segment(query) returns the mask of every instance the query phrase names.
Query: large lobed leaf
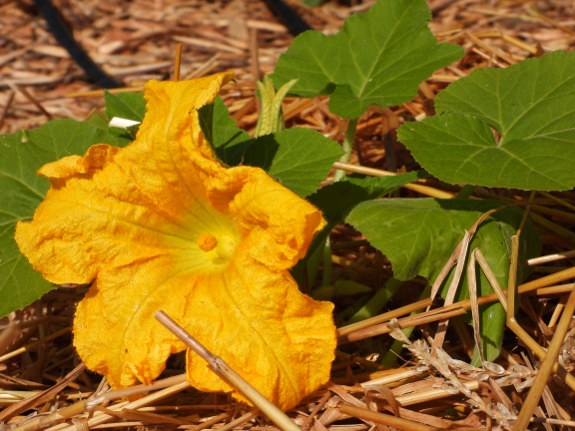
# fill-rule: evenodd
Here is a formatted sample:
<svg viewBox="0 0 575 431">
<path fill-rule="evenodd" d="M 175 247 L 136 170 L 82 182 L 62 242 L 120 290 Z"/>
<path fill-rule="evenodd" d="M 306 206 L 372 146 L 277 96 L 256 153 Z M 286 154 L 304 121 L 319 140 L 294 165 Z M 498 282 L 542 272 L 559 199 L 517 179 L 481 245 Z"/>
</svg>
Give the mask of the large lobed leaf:
<svg viewBox="0 0 575 431">
<path fill-rule="evenodd" d="M 99 142 L 115 143 L 114 137 L 92 125 L 71 120 L 55 120 L 44 125 L 38 129 L 27 132 L 19 132 L 8 135 L 0 135 L 0 188 L 2 195 L 0 202 L 0 317 L 21 308 L 40 298 L 44 294 L 55 287 L 34 270 L 27 260 L 20 252 L 13 238 L 16 224 L 20 220 L 31 220 L 36 208 L 43 199 L 49 187 L 49 182 L 45 178 L 36 176 L 36 171 L 44 164 L 72 154 L 83 154 L 89 146 Z"/>
<path fill-rule="evenodd" d="M 230 117 L 229 112 L 222 99 L 218 96 L 215 101 L 200 108 L 198 112 L 200 125 L 205 138 L 210 144 L 215 154 L 219 160 L 229 166 L 235 166 L 241 163 L 244 154 L 252 141 L 248 133 L 237 127 L 237 122 Z"/>
<path fill-rule="evenodd" d="M 244 165 L 262 168 L 273 178 L 301 197 L 305 197 L 316 191 L 319 185 L 326 177 L 332 165 L 343 153 L 341 146 L 332 140 L 313 130 L 302 128 L 293 128 L 250 139 L 248 134 L 237 126 L 235 121 L 229 116 L 229 112 L 219 96 L 214 102 L 206 105 L 198 110 L 199 123 L 205 138 L 208 142 L 217 158 L 226 165 L 235 166 L 243 162 Z"/>
<path fill-rule="evenodd" d="M 454 184 L 462 183 L 492 187 L 504 187 L 528 190 L 566 190 L 575 187 L 575 178 L 571 166 L 575 156 L 575 53 L 558 51 L 546 55 L 539 59 L 530 59 L 506 69 L 484 69 L 478 70 L 452 84 L 436 98 L 436 108 L 438 116 L 429 118 L 420 123 L 406 123 L 399 128 L 398 137 L 411 151 L 418 162 L 427 170 L 441 180 Z M 498 141 L 490 128 L 495 129 L 501 137 Z"/>
<path fill-rule="evenodd" d="M 326 236 L 337 224 L 341 223 L 354 207 L 364 201 L 375 199 L 390 193 L 409 183 L 425 178 L 429 175 L 424 171 L 417 171 L 393 176 L 360 178 L 349 176 L 341 181 L 333 183 L 322 188 L 309 197 L 309 201 L 317 207 L 321 209 L 328 223 L 322 232 L 326 235 L 318 234 L 314 240 L 314 244 L 318 244 L 324 241 Z"/>
<path fill-rule="evenodd" d="M 487 211 L 502 206 L 498 201 L 475 201 L 464 199 L 447 200 L 427 199 L 388 199 L 363 202 L 352 211 L 345 220 L 363 233 L 371 244 L 383 252 L 391 260 L 395 279 L 408 280 L 419 274 L 433 283 L 438 275 L 467 230 Z M 502 288 L 507 286 L 511 248 L 511 237 L 516 231 L 522 217 L 521 211 L 514 209 L 506 209 L 494 213 L 480 225 L 469 247 L 470 251 L 479 246 Z M 485 358 L 490 361 L 498 356 L 505 320 L 505 313 L 500 303 L 482 307 L 481 328 Z M 538 256 L 540 251 L 540 240 L 531 223 L 527 223 L 521 235 L 518 282 L 525 276 L 522 262 L 531 257 Z M 478 295 L 492 294 L 492 289 L 482 272 L 478 270 Z M 466 270 L 464 272 L 456 299 L 458 301 L 469 297 Z M 449 279 L 444 285 L 443 296 L 449 284 Z"/>
<path fill-rule="evenodd" d="M 106 105 L 106 113 L 109 119 L 117 117 L 141 122 L 144 118 L 146 105 L 143 97 L 143 93 L 138 93 L 126 92 L 115 95 L 104 89 L 104 97 Z"/>
<path fill-rule="evenodd" d="M 331 94 L 330 110 L 345 118 L 358 118 L 371 104 L 385 107 L 401 104 L 413 98 L 417 93 L 418 85 L 436 70 L 457 60 L 464 54 L 460 46 L 438 43 L 426 24 L 432 16 L 424 0 L 380 0 L 366 13 L 353 15 L 347 19 L 341 32 L 328 37 L 317 31 L 308 31 L 297 37 L 285 54 L 281 55 L 272 77 L 275 86 L 279 87 L 294 78 L 300 79 L 289 92 L 304 97 L 312 97 L 322 94 Z"/>
<path fill-rule="evenodd" d="M 305 197 L 316 191 L 318 186 L 327 176 L 332 165 L 343 153 L 342 147 L 332 140 L 313 130 L 302 128 L 291 128 L 273 134 L 265 135 L 255 139 L 244 155 L 244 165 L 261 167 L 272 177 L 301 197 Z"/>
<path fill-rule="evenodd" d="M 343 180 L 323 187 L 310 196 L 308 200 L 322 212 L 327 223 L 325 227 L 314 238 L 305 258 L 300 261 L 292 270 L 292 274 L 301 285 L 303 278 L 304 268 L 314 260 L 314 256 L 318 257 L 318 249 L 323 250 L 326 238 L 337 224 L 341 223 L 353 208 L 362 202 L 383 196 L 407 184 L 418 180 L 427 177 L 427 173 L 422 171 L 376 178 L 371 177 L 361 178 L 347 177 Z M 313 284 L 314 271 L 308 271 L 308 285 Z"/>
</svg>

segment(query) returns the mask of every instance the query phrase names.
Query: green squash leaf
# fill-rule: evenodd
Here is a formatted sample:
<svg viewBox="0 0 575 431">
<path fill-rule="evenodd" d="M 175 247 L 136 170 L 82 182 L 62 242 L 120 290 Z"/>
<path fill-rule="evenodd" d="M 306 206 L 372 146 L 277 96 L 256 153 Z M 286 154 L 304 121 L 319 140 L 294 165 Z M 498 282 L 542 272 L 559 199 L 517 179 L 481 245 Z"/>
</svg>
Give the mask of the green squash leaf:
<svg viewBox="0 0 575 431">
<path fill-rule="evenodd" d="M 477 201 L 465 199 L 444 200 L 430 199 L 386 199 L 364 202 L 351 211 L 346 221 L 364 234 L 370 243 L 384 253 L 392 263 L 395 279 L 406 281 L 420 274 L 433 283 L 456 247 L 463 237 L 465 229 L 470 229 L 480 216 L 491 209 L 501 207 L 501 201 Z M 507 286 L 511 247 L 511 237 L 516 231 L 522 217 L 522 211 L 515 209 L 506 209 L 495 213 L 481 224 L 469 246 L 469 251 L 479 247 L 502 287 Z M 505 313 L 499 302 L 481 308 L 481 323 L 482 343 L 486 360 L 493 360 L 498 356 L 505 322 Z M 526 270 L 522 264 L 526 259 L 539 255 L 542 244 L 532 225 L 529 221 L 523 229 L 520 243 L 518 283 L 526 276 Z M 482 296 L 494 292 L 482 272 L 478 268 L 478 295 Z M 465 269 L 455 300 L 458 301 L 469 297 L 467 274 Z M 444 295 L 451 280 L 446 280 L 442 294 Z"/>
<path fill-rule="evenodd" d="M 351 209 L 362 202 L 378 198 L 390 193 L 407 184 L 418 180 L 427 178 L 428 174 L 424 171 L 417 171 L 393 176 L 377 177 L 359 177 L 347 176 L 341 181 L 333 183 L 322 188 L 308 198 L 308 200 L 322 211 L 328 223 L 332 228 L 343 221 Z"/>
<path fill-rule="evenodd" d="M 114 117 L 122 118 L 137 121 L 143 121 L 146 109 L 146 103 L 142 92 L 137 93 L 131 92 L 126 92 L 115 95 L 104 89 L 104 98 L 106 105 L 106 115 L 110 120 Z"/>
<path fill-rule="evenodd" d="M 463 54 L 463 48 L 450 44 L 439 44 L 426 24 L 432 17 L 425 0 L 379 0 L 368 12 L 355 14 L 346 20 L 342 31 L 328 37 L 317 31 L 308 31 L 297 37 L 285 54 L 281 55 L 271 79 L 278 88 L 292 79 L 299 78 L 289 93 L 304 97 L 314 97 L 321 94 L 331 94 L 329 107 L 331 111 L 345 118 L 358 118 L 371 104 L 384 107 L 402 104 L 416 96 L 419 84 L 435 71 L 459 59 Z"/>
<path fill-rule="evenodd" d="M 104 97 L 106 104 L 105 113 L 109 120 L 116 117 L 142 122 L 146 111 L 146 102 L 142 92 L 135 93 L 131 92 L 120 93 L 115 95 L 105 90 Z M 110 127 L 106 124 L 106 129 L 110 134 L 116 138 L 117 146 L 124 147 L 134 140 L 139 125 L 135 125 L 128 129 Z M 101 121 L 95 118 L 92 123 L 102 128 Z M 95 117 L 100 116 L 93 116 L 90 120 Z"/>
<path fill-rule="evenodd" d="M 291 128 L 277 133 L 266 135 L 255 139 L 244 155 L 244 165 L 259 167 L 267 171 L 269 175 L 301 197 L 305 197 L 316 191 L 320 183 L 325 180 L 333 163 L 342 155 L 343 151 L 340 145 L 316 131 L 303 128 Z"/>
<path fill-rule="evenodd" d="M 89 118 L 84 121 L 106 132 L 109 132 L 109 121 L 106 120 L 99 115 L 97 114 L 92 114 Z M 102 113 L 105 117 L 105 111 L 104 109 Z"/>
<path fill-rule="evenodd" d="M 116 146 L 121 147 L 125 147 L 134 140 L 134 137 L 128 130 L 114 127 L 110 127 L 101 130 L 107 132 L 107 138 L 106 143 Z"/>
<path fill-rule="evenodd" d="M 267 171 L 269 175 L 300 196 L 304 197 L 316 191 L 318 186 L 326 177 L 332 165 L 341 155 L 343 151 L 340 145 L 313 130 L 301 128 L 293 128 L 251 139 L 248 134 L 237 126 L 235 121 L 230 117 L 229 112 L 219 96 L 213 103 L 204 106 L 198 110 L 200 126 L 205 138 L 210 144 L 218 159 L 229 166 L 234 166 L 243 161 L 244 165 L 259 167 Z"/>
<path fill-rule="evenodd" d="M 219 95 L 213 102 L 198 109 L 199 123 L 205 138 L 210 144 L 216 156 L 220 161 L 229 166 L 234 166 L 239 164 L 242 160 L 244 153 L 252 142 L 252 140 L 248 134 L 237 126 L 236 121 L 231 118 L 228 109 Z"/>
<path fill-rule="evenodd" d="M 116 117 L 131 119 L 135 121 L 141 121 L 139 117 L 145 115 L 145 103 L 142 93 L 121 93 L 115 96 L 108 92 L 105 92 L 105 96 L 109 109 L 105 109 L 101 112 L 110 119 Z M 106 132 L 116 140 L 110 141 L 110 137 L 107 142 L 120 147 L 124 147 L 134 140 L 135 133 L 128 129 L 113 127 L 109 127 L 109 121 L 105 120 L 99 115 L 93 113 L 86 122 Z M 140 125 L 136 125 L 131 127 L 137 129 Z"/>
<path fill-rule="evenodd" d="M 575 187 L 575 176 L 572 170 L 572 162 L 575 158 L 575 53 L 558 51 L 539 58 L 530 59 L 505 69 L 479 69 L 452 84 L 436 98 L 436 108 L 438 116 L 429 118 L 420 123 L 407 123 L 401 126 L 398 132 L 399 140 L 409 148 L 416 159 L 425 169 L 443 181 L 454 184 L 463 183 L 491 187 L 503 187 L 530 190 L 566 190 Z M 496 140 L 491 128 L 498 132 L 500 139 Z"/>
<path fill-rule="evenodd" d="M 97 143 L 115 143 L 115 139 L 104 131 L 88 123 L 65 119 L 52 121 L 33 131 L 16 133 L 8 135 L 0 135 L 0 188 L 2 195 L 0 202 L 0 317 L 25 306 L 38 299 L 45 293 L 55 287 L 43 279 L 40 273 L 36 272 L 19 250 L 14 240 L 15 225 L 20 220 L 30 220 L 39 204 L 44 198 L 49 186 L 48 180 L 36 175 L 36 171 L 45 164 L 73 154 L 83 155 L 90 146 Z"/>
<path fill-rule="evenodd" d="M 314 254 L 317 258 L 321 258 L 321 252 L 318 252 L 319 248 L 324 246 L 327 237 L 333 228 L 344 220 L 347 215 L 355 206 L 364 201 L 374 199 L 385 195 L 407 184 L 428 176 L 423 170 L 394 176 L 359 178 L 348 176 L 341 181 L 323 187 L 309 197 L 308 201 L 321 210 L 326 221 L 326 226 L 314 238 L 304 259 L 300 260 L 292 270 L 292 275 L 301 284 L 303 277 L 304 267 L 312 262 Z M 308 285 L 312 286 L 313 280 L 309 273 Z"/>
</svg>

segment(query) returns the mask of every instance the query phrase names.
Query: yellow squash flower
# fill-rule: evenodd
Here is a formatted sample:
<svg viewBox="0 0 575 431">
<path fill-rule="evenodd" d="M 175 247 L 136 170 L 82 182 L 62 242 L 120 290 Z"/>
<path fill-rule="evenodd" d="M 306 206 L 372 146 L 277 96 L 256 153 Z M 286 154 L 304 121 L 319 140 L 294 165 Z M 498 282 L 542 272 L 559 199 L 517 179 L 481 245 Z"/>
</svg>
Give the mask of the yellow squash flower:
<svg viewBox="0 0 575 431">
<path fill-rule="evenodd" d="M 262 169 L 249 167 L 224 168 L 214 157 L 208 143 L 203 141 L 196 109 L 212 101 L 233 74 L 223 73 L 191 81 L 173 82 L 150 81 L 146 86 L 147 113 L 134 142 L 122 150 L 103 144 L 92 146 L 84 157 L 70 156 L 42 167 L 39 173 L 49 178 L 52 187 L 30 223 L 18 223 L 15 240 L 33 265 L 50 283 L 93 283 L 85 298 L 78 306 L 74 322 L 74 346 L 89 369 L 105 375 L 113 388 L 128 387 L 137 381 L 149 383 L 163 371 L 168 355 L 184 350 L 185 345 L 153 318 L 156 311 L 161 308 L 214 353 L 219 356 L 281 409 L 289 409 L 328 380 L 336 342 L 331 303 L 315 301 L 301 293 L 288 271 L 305 253 L 315 233 L 325 225 L 320 211 L 270 178 Z M 193 386 L 204 391 L 231 391 L 230 387 L 209 370 L 203 360 L 188 351 L 187 377 Z"/>
</svg>

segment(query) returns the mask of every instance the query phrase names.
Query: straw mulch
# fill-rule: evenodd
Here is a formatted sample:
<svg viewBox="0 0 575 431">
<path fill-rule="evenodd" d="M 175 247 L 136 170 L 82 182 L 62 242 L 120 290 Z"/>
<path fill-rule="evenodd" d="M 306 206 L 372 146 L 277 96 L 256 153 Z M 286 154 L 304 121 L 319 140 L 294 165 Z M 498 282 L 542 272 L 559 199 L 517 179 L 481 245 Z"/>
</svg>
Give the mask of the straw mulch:
<svg viewBox="0 0 575 431">
<path fill-rule="evenodd" d="M 540 360 L 509 330 L 505 333 L 502 356 L 494 364 L 478 370 L 467 365 L 474 344 L 471 330 L 453 311 L 470 308 L 463 304 L 438 308 L 439 313 L 405 317 L 427 305 L 412 304 L 425 285 L 422 279 L 407 283 L 388 305 L 388 311 L 403 307 L 401 312 L 386 315 L 347 336 L 361 341 L 339 347 L 331 381 L 287 414 L 304 430 L 356 431 L 376 429 L 480 429 L 512 426 L 540 366 Z M 85 370 L 71 344 L 70 327 L 76 305 L 88 289 L 59 287 L 31 306 L 0 320 L 0 417 L 7 430 L 43 418 L 34 428 L 66 431 L 108 428 L 214 429 L 274 430 L 276 426 L 259 412 L 224 395 L 200 393 L 186 386 L 181 355 L 171 359 L 166 371 L 153 387 L 138 386 L 125 391 L 111 391 L 101 377 Z M 293 37 L 260 0 L 210 1 L 140 0 L 134 1 L 54 0 L 80 43 L 98 65 L 126 87 L 140 88 L 146 80 L 172 78 L 176 43 L 183 43 L 181 79 L 232 69 L 237 77 L 221 94 L 237 124 L 251 133 L 257 120 L 259 104 L 255 94 L 255 80 L 272 71 L 279 55 L 287 49 Z M 467 52 L 460 62 L 439 71 L 422 84 L 416 100 L 391 109 L 372 108 L 360 118 L 352 164 L 392 171 L 417 168 L 409 153 L 395 139 L 398 125 L 433 114 L 433 99 L 445 86 L 479 67 L 505 67 L 556 49 L 571 50 L 575 39 L 575 5 L 570 1 L 429 0 L 434 15 L 430 27 L 439 40 L 460 44 Z M 55 117 L 81 119 L 104 106 L 102 94 L 51 35 L 30 0 L 16 0 L 0 5 L 0 132 L 7 133 L 36 127 Z M 530 283 L 519 287 L 530 294 L 522 296 L 518 322 L 540 346 L 548 348 L 571 286 L 547 288 L 573 279 L 573 257 L 557 261 L 535 261 Z M 391 275 L 390 263 L 348 226 L 339 226 L 332 235 L 334 279 L 344 276 L 379 289 Z M 575 393 L 556 375 L 550 376 L 532 426 L 548 430 L 575 427 Z M 341 142 L 347 125 L 327 110 L 327 99 L 287 99 L 283 105 L 287 124 L 313 128 Z M 543 230 L 544 255 L 573 249 L 573 213 L 561 205 L 575 203 L 575 193 L 561 193 L 562 204 L 546 196 L 536 196 L 546 207 L 539 213 L 563 229 Z M 374 1 L 330 2 L 311 10 L 292 0 L 288 2 L 313 28 L 334 34 L 351 13 L 367 10 Z M 383 369 L 376 359 L 389 348 L 398 327 L 417 326 L 394 370 Z M 433 337 L 438 319 L 453 315 L 445 344 L 432 355 L 423 341 Z M 571 372 L 575 367 L 575 329 L 569 329 L 560 352 L 561 363 Z M 400 424 L 387 422 L 379 416 L 365 416 L 366 409 L 406 420 Z M 453 193 L 458 189 L 430 180 L 425 184 L 436 190 Z M 336 306 L 339 312 L 356 300 L 337 299 Z M 416 191 L 402 189 L 400 196 L 421 196 Z M 491 191 L 519 199 L 526 198 L 503 191 Z"/>
</svg>

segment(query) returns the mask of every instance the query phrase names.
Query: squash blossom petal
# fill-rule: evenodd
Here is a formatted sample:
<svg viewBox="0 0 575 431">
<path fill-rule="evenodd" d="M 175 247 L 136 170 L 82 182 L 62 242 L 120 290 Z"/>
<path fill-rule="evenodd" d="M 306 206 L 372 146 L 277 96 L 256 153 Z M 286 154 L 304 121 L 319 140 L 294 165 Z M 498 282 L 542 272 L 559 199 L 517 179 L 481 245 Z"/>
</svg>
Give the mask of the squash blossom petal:
<svg viewBox="0 0 575 431">
<path fill-rule="evenodd" d="M 203 141 L 196 109 L 212 101 L 233 74 L 223 73 L 191 81 L 171 82 L 150 81 L 146 86 L 147 113 L 134 142 L 122 149 L 102 144 L 91 147 L 84 157 L 70 156 L 42 167 L 39 173 L 49 178 L 52 187 L 30 222 L 17 224 L 16 239 L 21 250 L 48 281 L 55 283 L 92 283 L 88 293 L 77 307 L 74 323 L 74 345 L 88 368 L 105 375 L 113 388 L 127 387 L 138 381 L 148 384 L 162 372 L 169 355 L 186 349 L 182 343 L 153 318 L 156 311 L 162 309 L 278 406 L 286 411 L 328 380 L 336 342 L 331 303 L 315 301 L 301 293 L 288 271 L 305 253 L 315 233 L 325 225 L 320 211 L 270 178 L 262 169 L 247 167 L 224 168 L 214 157 L 208 143 Z M 188 351 L 187 377 L 193 386 L 205 391 L 231 391 L 230 387 L 211 372 L 203 360 Z"/>
</svg>

